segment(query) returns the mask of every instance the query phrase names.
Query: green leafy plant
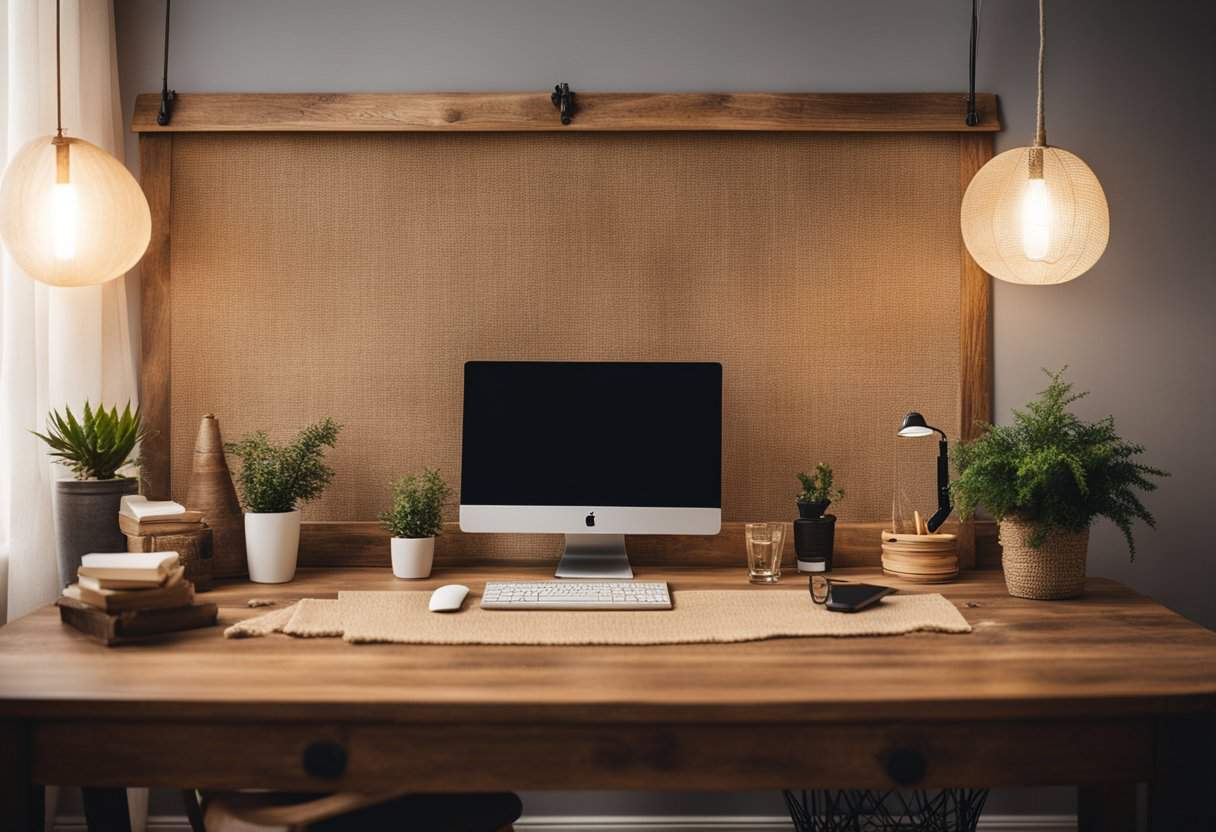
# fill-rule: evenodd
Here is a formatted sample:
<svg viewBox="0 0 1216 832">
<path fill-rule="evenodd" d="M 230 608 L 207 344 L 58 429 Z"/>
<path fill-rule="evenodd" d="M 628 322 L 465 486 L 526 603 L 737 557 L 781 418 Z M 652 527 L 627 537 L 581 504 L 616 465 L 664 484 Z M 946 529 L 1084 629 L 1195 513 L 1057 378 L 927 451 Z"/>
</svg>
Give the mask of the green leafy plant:
<svg viewBox="0 0 1216 832">
<path fill-rule="evenodd" d="M 381 523 L 395 538 L 426 538 L 438 535 L 442 526 L 441 509 L 453 492 L 436 469 L 427 469 L 420 475 L 410 475 L 403 477 L 394 484 L 392 508 L 378 515 Z"/>
<path fill-rule="evenodd" d="M 334 471 L 324 463 L 325 448 L 334 448 L 341 426 L 328 417 L 301 430 L 292 442 L 281 445 L 272 444 L 265 432 L 260 431 L 247 435 L 237 442 L 225 444 L 225 451 L 241 459 L 237 482 L 246 511 L 253 513 L 280 513 L 294 511 L 298 504 L 317 498 L 333 478 Z"/>
<path fill-rule="evenodd" d="M 94 410 L 86 400 L 83 409 L 83 419 L 77 420 L 70 407 L 65 407 L 62 415 L 53 409 L 47 416 L 47 434 L 32 431 L 50 447 L 52 456 L 68 467 L 79 480 L 107 480 L 119 478 L 118 470 L 127 464 L 136 445 L 144 436 L 139 408 L 132 412 L 129 401 L 121 415 L 115 406 L 107 410 L 103 405 Z"/>
<path fill-rule="evenodd" d="M 1165 477 L 1167 472 L 1135 461 L 1145 448 L 1122 439 L 1116 432 L 1113 416 L 1091 423 L 1083 422 L 1067 408 L 1088 393 L 1072 393 L 1073 385 L 1064 381 L 1065 368 L 1055 373 L 1045 370 L 1050 379 L 1048 387 L 1023 410 L 1015 410 L 1011 426 L 986 425 L 986 432 L 975 440 L 957 444 L 954 457 L 960 476 L 951 486 L 959 513 L 968 518 L 982 505 L 998 520 L 1010 515 L 1037 525 L 1029 543 L 1037 548 L 1051 531 L 1078 532 L 1087 528 L 1096 517 L 1107 517 L 1119 527 L 1127 541 L 1133 561 L 1136 550 L 1131 525 L 1136 518 L 1155 528 L 1155 520 L 1136 492 L 1151 492 L 1158 486 L 1149 477 Z"/>
<path fill-rule="evenodd" d="M 802 490 L 797 497 L 797 502 L 812 504 L 840 500 L 845 496 L 845 492 L 839 488 L 834 488 L 832 466 L 821 461 L 816 466 L 813 474 L 800 473 L 796 475 L 802 486 Z"/>
</svg>

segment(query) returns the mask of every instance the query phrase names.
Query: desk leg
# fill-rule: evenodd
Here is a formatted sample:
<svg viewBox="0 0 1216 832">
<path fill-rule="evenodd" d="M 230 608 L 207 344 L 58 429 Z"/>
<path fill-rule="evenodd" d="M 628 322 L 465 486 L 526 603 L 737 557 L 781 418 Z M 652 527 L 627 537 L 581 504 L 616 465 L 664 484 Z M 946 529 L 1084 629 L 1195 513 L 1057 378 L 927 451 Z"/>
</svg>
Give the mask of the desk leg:
<svg viewBox="0 0 1216 832">
<path fill-rule="evenodd" d="M 1123 783 L 1080 787 L 1078 791 L 1077 810 L 1078 832 L 1137 832 L 1137 785 L 1133 783 Z"/>
<path fill-rule="evenodd" d="M 1158 720 L 1154 756 L 1154 779 L 1150 785 L 1149 827 L 1154 832 L 1209 832 L 1216 826 L 1216 717 L 1210 713 Z"/>
<path fill-rule="evenodd" d="M 42 832 L 44 825 L 45 799 L 43 786 L 33 784 L 31 778 L 30 732 L 27 723 L 12 721 L 0 721 L 0 749 L 5 749 L 0 755 L 0 829 L 22 832 Z"/>
<path fill-rule="evenodd" d="M 130 820 L 127 796 L 125 788 L 109 787 L 82 787 L 82 800 L 89 832 L 130 832 Z"/>
</svg>

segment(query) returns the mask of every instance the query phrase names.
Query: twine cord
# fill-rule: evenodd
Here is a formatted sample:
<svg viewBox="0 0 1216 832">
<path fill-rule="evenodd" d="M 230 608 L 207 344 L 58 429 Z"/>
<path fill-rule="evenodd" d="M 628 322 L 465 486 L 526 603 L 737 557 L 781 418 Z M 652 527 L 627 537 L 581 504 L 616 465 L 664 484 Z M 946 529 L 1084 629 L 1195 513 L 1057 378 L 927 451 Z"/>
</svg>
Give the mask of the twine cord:
<svg viewBox="0 0 1216 832">
<path fill-rule="evenodd" d="M 1044 63 L 1046 34 L 1045 15 L 1045 0 L 1039 0 L 1039 49 L 1037 69 L 1036 129 L 1033 143 L 1027 154 L 1028 173 L 1029 179 L 1043 179 L 1044 158 L 1046 139 L 1044 108 Z"/>
</svg>

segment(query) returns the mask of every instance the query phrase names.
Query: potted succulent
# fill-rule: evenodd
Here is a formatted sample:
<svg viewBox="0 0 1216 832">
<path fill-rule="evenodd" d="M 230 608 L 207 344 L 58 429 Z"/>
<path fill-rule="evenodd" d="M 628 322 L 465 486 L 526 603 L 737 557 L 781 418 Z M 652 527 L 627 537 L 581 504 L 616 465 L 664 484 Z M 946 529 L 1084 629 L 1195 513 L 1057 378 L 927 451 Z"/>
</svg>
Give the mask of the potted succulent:
<svg viewBox="0 0 1216 832">
<path fill-rule="evenodd" d="M 48 415 L 46 433 L 33 432 L 51 448 L 51 456 L 70 469 L 75 478 L 56 481 L 54 508 L 58 560 L 61 584 L 66 585 L 75 580 L 81 557 L 89 552 L 124 552 L 127 546 L 117 520 L 121 497 L 138 492 L 138 479 L 124 476 L 120 472 L 125 466 L 138 464 L 130 460 L 135 448 L 144 435 L 139 409 L 132 412 L 129 402 L 120 415 L 115 406 L 108 410 L 103 406 L 93 409 L 86 400 L 81 419 L 77 419 L 70 407 L 65 407 L 62 415 L 53 409 Z"/>
<path fill-rule="evenodd" d="M 832 501 L 842 499 L 845 495 L 843 490 L 834 486 L 834 477 L 831 465 L 820 461 L 816 466 L 813 474 L 800 473 L 796 475 L 803 488 L 795 500 L 800 516 L 794 523 L 794 539 L 798 570 L 802 572 L 830 571 L 834 546 L 834 531 L 836 516 L 824 514 Z"/>
<path fill-rule="evenodd" d="M 442 508 L 452 492 L 437 470 L 427 469 L 420 475 L 409 475 L 401 478 L 393 487 L 393 500 L 391 508 L 379 515 L 380 522 L 391 534 L 391 560 L 394 576 L 403 579 L 417 579 L 429 577 L 432 569 L 435 539 L 442 529 Z"/>
<path fill-rule="evenodd" d="M 319 497 L 333 477 L 333 471 L 324 462 L 325 448 L 334 448 L 341 427 L 329 417 L 301 430 L 292 442 L 282 445 L 273 444 L 264 432 L 251 433 L 237 442 L 224 444 L 225 450 L 241 460 L 237 482 L 244 509 L 246 553 L 250 579 L 258 583 L 284 583 L 294 578 L 298 555 L 300 526 L 299 504 Z"/>
<path fill-rule="evenodd" d="M 959 443 L 954 457 L 960 476 L 951 486 L 960 513 L 967 518 L 982 506 L 998 520 L 1005 579 L 1009 595 L 1040 600 L 1076 597 L 1084 590 L 1089 530 L 1094 518 L 1107 517 L 1124 533 L 1133 561 L 1136 549 L 1131 526 L 1136 518 L 1155 528 L 1154 518 L 1136 493 L 1153 491 L 1157 485 L 1149 478 L 1167 476 L 1166 472 L 1137 462 L 1144 448 L 1119 437 L 1112 416 L 1093 423 L 1082 421 L 1067 408 L 1086 394 L 1074 394 L 1062 371 L 1051 373 L 1048 387 L 1022 411 L 1015 410 L 1011 426 L 986 425 L 986 432 L 973 441 Z"/>
</svg>

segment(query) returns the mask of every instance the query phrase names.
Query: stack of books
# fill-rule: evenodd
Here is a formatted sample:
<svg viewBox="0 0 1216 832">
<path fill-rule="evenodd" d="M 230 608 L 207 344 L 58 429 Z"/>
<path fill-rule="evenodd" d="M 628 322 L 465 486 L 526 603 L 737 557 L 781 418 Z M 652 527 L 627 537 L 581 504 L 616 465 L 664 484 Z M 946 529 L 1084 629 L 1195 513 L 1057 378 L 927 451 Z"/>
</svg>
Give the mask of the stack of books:
<svg viewBox="0 0 1216 832">
<path fill-rule="evenodd" d="M 184 569 L 176 552 L 89 554 L 83 557 L 77 582 L 66 588 L 57 603 L 63 622 L 107 644 L 119 643 L 130 639 L 207 626 L 215 623 L 218 611 L 215 604 L 194 604 L 194 586 L 184 578 Z"/>
<path fill-rule="evenodd" d="M 171 501 L 150 501 L 139 494 L 122 497 L 118 519 L 120 528 L 126 534 L 129 552 L 151 553 L 177 550 L 186 569 L 186 575 L 201 593 L 210 589 L 213 571 L 212 554 L 212 535 L 201 512 L 188 510 L 179 503 Z"/>
<path fill-rule="evenodd" d="M 141 495 L 129 495 L 122 498 L 118 517 L 121 530 L 129 536 L 162 536 L 197 533 L 206 529 L 202 512 L 186 510 L 184 506 L 174 501 L 151 501 Z"/>
</svg>

